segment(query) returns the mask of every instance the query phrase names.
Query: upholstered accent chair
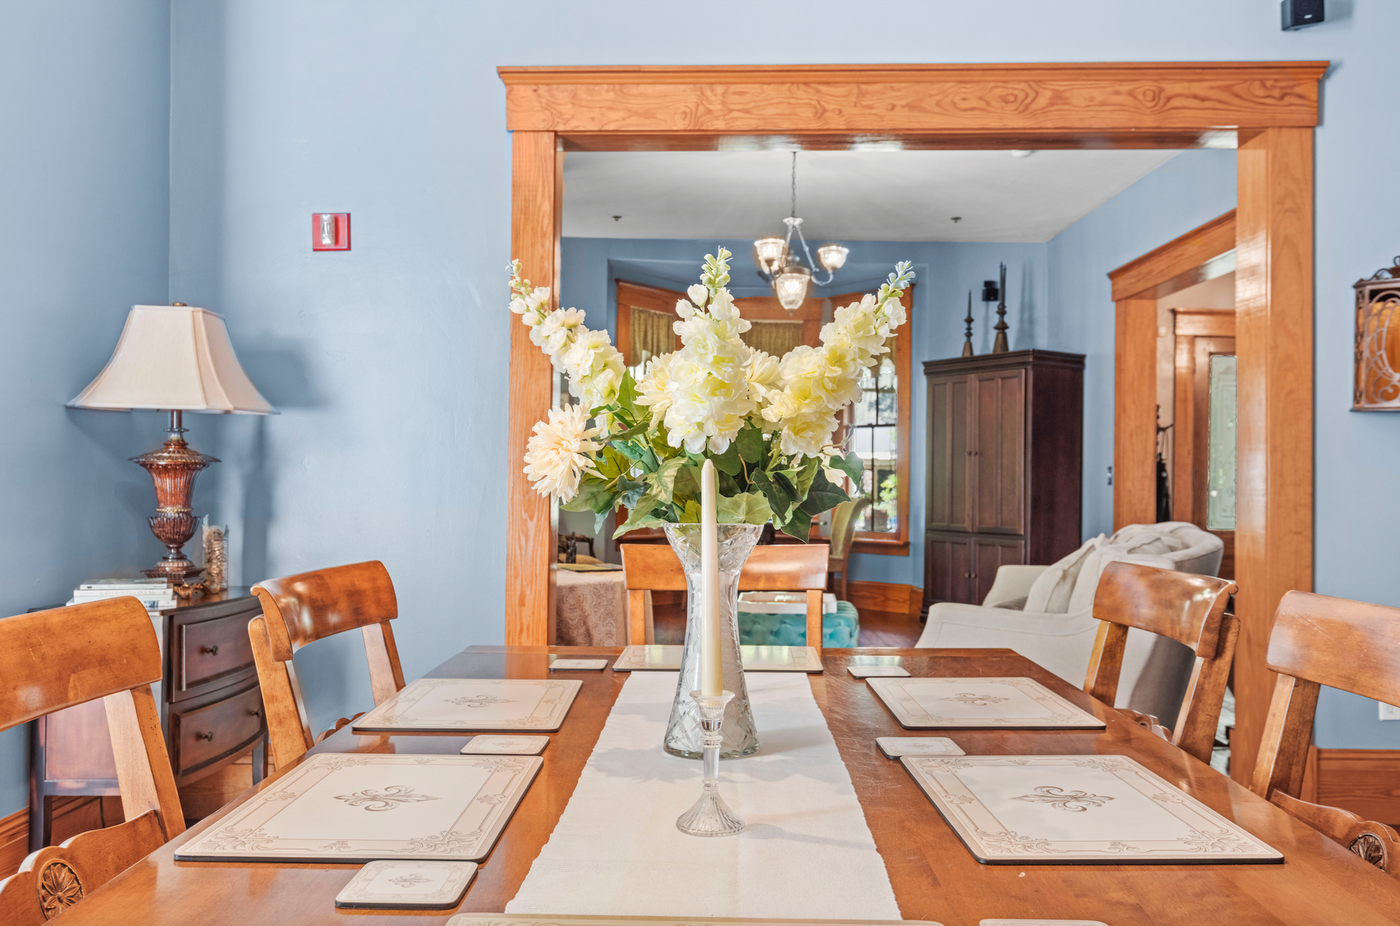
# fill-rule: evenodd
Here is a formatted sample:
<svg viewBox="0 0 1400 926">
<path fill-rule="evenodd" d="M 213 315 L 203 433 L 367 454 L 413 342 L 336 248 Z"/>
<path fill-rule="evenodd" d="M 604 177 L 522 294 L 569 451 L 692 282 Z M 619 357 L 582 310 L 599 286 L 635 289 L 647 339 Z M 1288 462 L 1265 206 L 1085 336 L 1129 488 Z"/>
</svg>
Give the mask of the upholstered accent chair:
<svg viewBox="0 0 1400 926">
<path fill-rule="evenodd" d="M 1129 525 L 1109 536 L 1099 535 L 1054 565 L 1003 565 L 981 606 L 940 602 L 929 608 L 927 625 L 916 646 L 947 648 L 1005 647 L 1013 649 L 1072 684 L 1083 684 L 1100 622 L 1093 617 L 1093 602 L 1102 570 L 1108 563 L 1118 561 L 1216 577 L 1224 551 L 1221 539 L 1186 521 Z M 1134 629 L 1129 632 L 1115 705 L 1159 717 L 1175 717 L 1185 693 L 1193 662 L 1191 650 L 1175 641 Z"/>
<path fill-rule="evenodd" d="M 848 570 L 855 529 L 865 510 L 872 503 L 868 497 L 862 497 L 838 504 L 832 511 L 829 560 L 827 570 L 829 574 L 839 573 L 840 578 L 832 583 L 833 589 L 839 601 L 847 601 L 847 588 Z"/>
</svg>

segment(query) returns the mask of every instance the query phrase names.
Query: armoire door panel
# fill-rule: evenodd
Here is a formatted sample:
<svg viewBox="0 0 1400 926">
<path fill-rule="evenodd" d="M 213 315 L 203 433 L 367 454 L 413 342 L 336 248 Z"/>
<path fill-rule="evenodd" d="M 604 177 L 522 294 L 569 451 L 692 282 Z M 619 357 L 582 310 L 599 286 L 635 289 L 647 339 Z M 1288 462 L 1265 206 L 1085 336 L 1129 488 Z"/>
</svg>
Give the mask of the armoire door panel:
<svg viewBox="0 0 1400 926">
<path fill-rule="evenodd" d="M 945 601 L 971 604 L 972 558 L 971 538 L 967 536 L 952 538 L 932 536 L 926 536 L 925 547 L 925 603 Z"/>
<path fill-rule="evenodd" d="M 1025 565 L 1025 542 L 1019 538 L 1014 540 L 996 539 L 984 536 L 978 536 L 973 538 L 972 549 L 972 594 L 976 603 L 981 603 L 990 591 L 998 569 L 1004 565 Z"/>
<path fill-rule="evenodd" d="M 969 479 L 969 381 L 967 377 L 931 380 L 929 388 L 930 452 L 930 479 L 926 528 L 966 530 L 971 526 Z"/>
<path fill-rule="evenodd" d="M 979 374 L 974 378 L 976 419 L 972 458 L 974 462 L 973 481 L 976 497 L 973 514 L 973 531 L 1024 532 L 1025 420 L 1025 370 L 1016 369 Z"/>
</svg>

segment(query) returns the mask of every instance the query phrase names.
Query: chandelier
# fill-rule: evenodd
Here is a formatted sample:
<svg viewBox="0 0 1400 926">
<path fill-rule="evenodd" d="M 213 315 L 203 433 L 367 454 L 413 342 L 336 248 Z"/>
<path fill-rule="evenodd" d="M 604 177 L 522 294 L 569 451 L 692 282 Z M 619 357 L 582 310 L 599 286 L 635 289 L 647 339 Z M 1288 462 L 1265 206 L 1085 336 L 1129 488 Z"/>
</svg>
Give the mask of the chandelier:
<svg viewBox="0 0 1400 926">
<path fill-rule="evenodd" d="M 796 215 L 796 171 L 797 151 L 792 151 L 791 215 L 783 220 L 787 228 L 786 237 L 767 237 L 754 241 L 755 252 L 761 275 L 770 282 L 781 305 L 790 312 L 795 312 L 806 298 L 809 286 L 814 282 L 819 286 L 828 285 L 847 259 L 848 249 L 835 243 L 819 247 L 817 252 L 820 265 L 827 273 L 825 279 L 815 279 L 813 269 L 816 265 L 801 229 L 803 220 Z M 791 242 L 795 233 L 808 265 L 799 263 Z"/>
</svg>

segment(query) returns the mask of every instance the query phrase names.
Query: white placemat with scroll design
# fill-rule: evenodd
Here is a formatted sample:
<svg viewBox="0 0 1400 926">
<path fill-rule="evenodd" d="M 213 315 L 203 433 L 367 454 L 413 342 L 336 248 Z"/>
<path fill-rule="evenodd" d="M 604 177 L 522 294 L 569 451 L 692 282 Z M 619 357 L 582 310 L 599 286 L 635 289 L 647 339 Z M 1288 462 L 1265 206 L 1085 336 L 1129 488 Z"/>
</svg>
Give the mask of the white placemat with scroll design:
<svg viewBox="0 0 1400 926">
<path fill-rule="evenodd" d="M 900 910 L 849 775 L 805 676 L 793 674 L 745 674 L 761 745 L 756 756 L 720 763 L 720 790 L 726 802 L 744 818 L 748 829 L 733 838 L 690 837 L 676 830 L 676 819 L 698 799 L 702 785 L 702 763 L 665 754 L 662 745 L 678 673 L 638 672 L 626 679 L 565 810 L 506 911 L 513 914 L 639 916 L 900 919 Z"/>
<path fill-rule="evenodd" d="M 919 678 L 869 678 L 867 683 L 905 729 L 974 728 L 1018 728 L 1103 729 L 1106 723 L 1031 679 L 1024 677 L 923 677 Z"/>
<path fill-rule="evenodd" d="M 979 862 L 1008 864 L 1094 862 L 1113 865 L 1139 863 L 1173 864 L 1278 863 L 1284 856 L 1248 832 L 1126 756 L 1110 755 L 906 757 L 900 760 Z"/>
<path fill-rule="evenodd" d="M 232 811 L 205 832 L 176 849 L 175 859 L 187 861 L 350 862 L 383 859 L 440 859 L 479 861 L 486 857 L 544 761 L 538 756 L 397 755 L 391 754 L 315 754 Z"/>
<path fill-rule="evenodd" d="M 478 731 L 529 731 L 552 732 L 559 729 L 582 684 L 579 679 L 472 679 L 424 678 L 412 682 L 390 699 L 352 723 L 353 732 L 395 732 L 448 733 Z"/>
</svg>

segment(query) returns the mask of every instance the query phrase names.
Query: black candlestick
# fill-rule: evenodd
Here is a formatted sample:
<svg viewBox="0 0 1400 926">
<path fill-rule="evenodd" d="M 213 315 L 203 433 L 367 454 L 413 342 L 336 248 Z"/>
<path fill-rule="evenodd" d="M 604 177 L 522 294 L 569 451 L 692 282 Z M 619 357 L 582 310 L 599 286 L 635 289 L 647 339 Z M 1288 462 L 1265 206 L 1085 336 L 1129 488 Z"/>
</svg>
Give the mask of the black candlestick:
<svg viewBox="0 0 1400 926">
<path fill-rule="evenodd" d="M 992 350 L 993 354 L 1009 352 L 1009 346 L 1007 334 L 1008 325 L 1005 320 L 1006 306 L 1005 300 L 1006 286 L 1006 268 L 1004 262 L 1000 266 L 1000 299 L 997 310 L 999 322 L 993 327 L 997 332 Z"/>
<path fill-rule="evenodd" d="M 974 319 L 972 313 L 972 291 L 970 290 L 968 294 L 968 300 L 967 315 L 965 319 L 966 326 L 965 343 L 964 343 L 961 356 L 965 358 L 974 356 L 972 340 L 972 329 Z"/>
</svg>

